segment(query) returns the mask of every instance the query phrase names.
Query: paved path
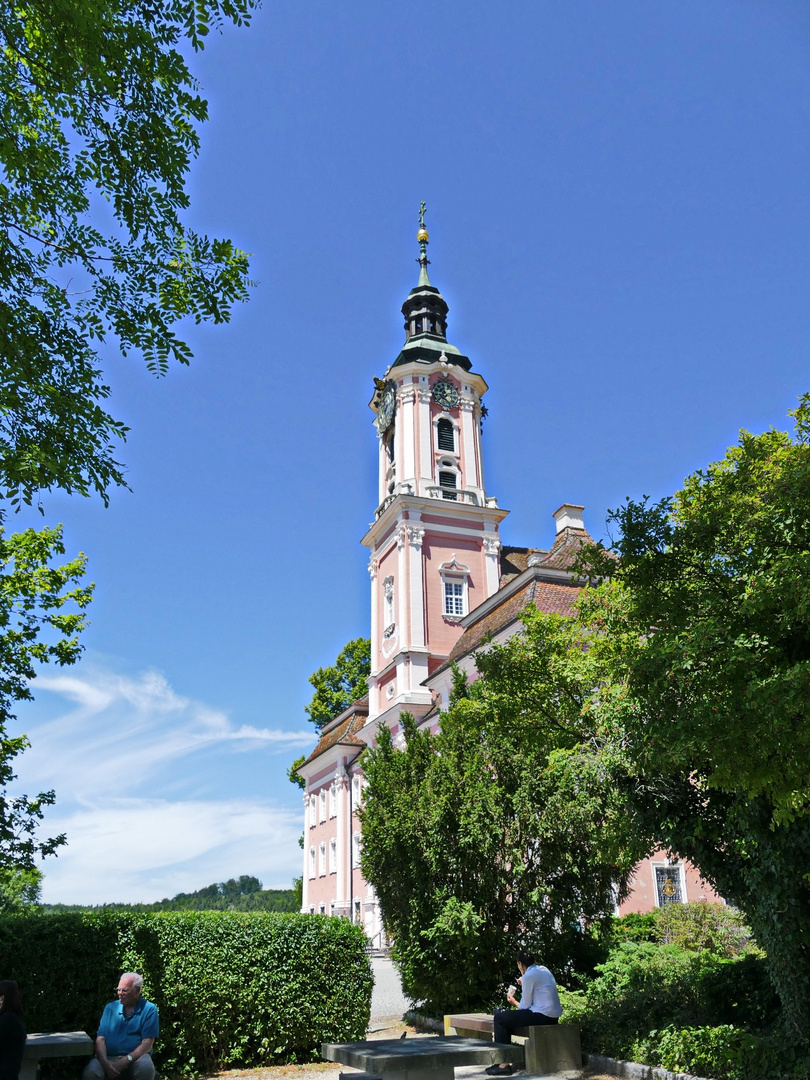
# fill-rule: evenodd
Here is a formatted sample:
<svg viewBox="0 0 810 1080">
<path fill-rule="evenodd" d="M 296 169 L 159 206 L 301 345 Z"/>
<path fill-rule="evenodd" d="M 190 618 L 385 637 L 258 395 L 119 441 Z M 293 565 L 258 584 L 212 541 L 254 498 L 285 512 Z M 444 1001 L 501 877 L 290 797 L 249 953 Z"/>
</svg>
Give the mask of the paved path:
<svg viewBox="0 0 810 1080">
<path fill-rule="evenodd" d="M 375 983 L 372 994 L 370 1018 L 372 1022 L 390 1018 L 401 1019 L 403 1014 L 410 1006 L 410 1001 L 403 995 L 399 975 L 390 959 L 381 957 L 372 957 L 371 962 Z"/>
</svg>

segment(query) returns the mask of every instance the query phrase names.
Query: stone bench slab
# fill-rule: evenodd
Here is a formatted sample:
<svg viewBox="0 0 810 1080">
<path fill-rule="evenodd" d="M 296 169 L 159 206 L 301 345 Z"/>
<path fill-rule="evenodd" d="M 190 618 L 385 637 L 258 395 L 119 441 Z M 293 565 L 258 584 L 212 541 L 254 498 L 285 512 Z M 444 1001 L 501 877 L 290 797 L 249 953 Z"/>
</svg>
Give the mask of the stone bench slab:
<svg viewBox="0 0 810 1080">
<path fill-rule="evenodd" d="M 392 1040 L 379 1040 L 337 1044 L 322 1044 L 321 1051 L 323 1057 L 365 1072 L 381 1074 L 388 1080 L 452 1080 L 454 1067 L 468 1065 L 493 1065 L 506 1061 L 522 1067 L 524 1059 L 523 1047 L 513 1045 L 496 1044 L 475 1038 L 430 1036 Z"/>
<path fill-rule="evenodd" d="M 535 1025 L 517 1030 L 512 1034 L 525 1040 L 525 1066 L 529 1074 L 540 1076 L 561 1074 L 580 1069 L 582 1064 L 579 1028 L 573 1025 L 558 1024 L 554 1025 Z M 493 1018 L 491 1014 L 473 1013 L 469 1014 L 449 1014 L 444 1017 L 445 1033 L 492 1039 L 493 1027 Z"/>
<path fill-rule="evenodd" d="M 80 1056 L 91 1057 L 94 1052 L 94 1041 L 82 1030 L 72 1032 L 41 1032 L 28 1034 L 24 1050 L 22 1067 L 19 1076 L 19 1080 L 36 1080 L 37 1070 L 39 1061 L 45 1058 Z"/>
</svg>

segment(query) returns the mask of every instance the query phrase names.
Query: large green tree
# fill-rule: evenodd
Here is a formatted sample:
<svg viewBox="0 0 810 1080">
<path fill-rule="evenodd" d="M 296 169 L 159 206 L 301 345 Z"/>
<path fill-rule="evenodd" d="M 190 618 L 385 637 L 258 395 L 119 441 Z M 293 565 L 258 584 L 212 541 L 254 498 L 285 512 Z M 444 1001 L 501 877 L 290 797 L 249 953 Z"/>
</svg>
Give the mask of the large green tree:
<svg viewBox="0 0 810 1080">
<path fill-rule="evenodd" d="M 625 889 L 630 870 L 648 848 L 616 793 L 621 757 L 604 751 L 598 716 L 592 710 L 593 691 L 601 676 L 577 621 L 527 610 L 523 633 L 477 654 L 480 678 L 470 685 L 458 679 L 450 708 L 442 714 L 440 732 L 434 736 L 404 716 L 404 746 L 397 749 L 387 728 L 381 729 L 376 747 L 364 755 L 363 871 L 377 893 L 407 994 L 438 1012 L 486 1006 L 514 972 L 514 954 L 520 946 L 532 948 L 563 978 L 587 962 L 588 939 L 582 929 L 608 916 Z"/>
<path fill-rule="evenodd" d="M 229 318 L 234 303 L 247 298 L 247 256 L 226 239 L 210 239 L 190 229 L 183 217 L 189 202 L 185 182 L 208 109 L 184 56 L 184 45 L 200 50 L 209 31 L 227 21 L 246 22 L 255 0 L 0 0 L 0 500 L 0 526 L 7 507 L 35 502 L 49 488 L 108 499 L 110 488 L 125 482 L 116 447 L 127 428 L 106 409 L 110 393 L 99 351 L 107 343 L 123 353 L 140 353 L 151 371 L 161 375 L 172 360 L 187 364 L 191 351 L 175 329 L 182 320 L 223 322 Z M 26 737 L 9 735 L 15 703 L 27 698 L 39 662 L 73 663 L 89 590 L 75 587 L 83 560 L 55 566 L 54 559 L 64 553 L 58 529 L 0 539 L 0 866 L 29 865 L 36 852 L 48 853 L 62 840 L 35 840 L 35 827 L 54 794 L 12 798 L 5 793 Z M 70 600 L 75 606 L 72 616 L 62 606 Z"/>
<path fill-rule="evenodd" d="M 722 460 L 688 478 L 682 490 L 662 503 L 630 502 L 616 513 L 618 563 L 592 559 L 591 572 L 614 573 L 614 580 L 591 593 L 583 612 L 596 631 L 594 647 L 609 674 L 601 694 L 602 715 L 620 739 L 630 767 L 624 791 L 638 817 L 667 846 L 695 863 L 725 898 L 745 910 L 758 942 L 767 950 L 770 974 L 783 1002 L 790 1031 L 802 1039 L 810 1037 L 810 589 L 810 397 L 795 411 L 795 434 L 772 431 L 757 436 L 744 432 Z"/>
<path fill-rule="evenodd" d="M 188 203 L 185 178 L 199 144 L 198 128 L 208 111 L 180 48 L 183 39 L 199 50 L 210 29 L 226 20 L 247 21 L 254 0 L 0 0 L 0 389 L 0 487 L 13 502 L 29 502 L 43 489 L 98 493 L 106 500 L 109 486 L 125 482 L 114 448 L 127 429 L 105 410 L 110 390 L 101 372 L 97 346 L 108 338 L 123 351 L 141 352 L 152 372 L 164 372 L 172 359 L 187 363 L 191 352 L 174 328 L 179 319 L 227 321 L 234 302 L 247 298 L 247 257 L 228 240 L 210 239 L 191 230 L 182 218 Z"/>
<path fill-rule="evenodd" d="M 52 662 L 62 665 L 73 663 L 79 655 L 78 635 L 83 627 L 92 587 L 80 584 L 85 569 L 83 556 L 61 563 L 65 551 L 59 528 L 31 530 L 5 538 L 0 527 L 0 887 L 6 899 L 21 884 L 30 883 L 35 856 L 51 854 L 65 841 L 63 836 L 43 840 L 36 833 L 45 808 L 54 802 L 54 792 L 43 792 L 34 797 L 7 794 L 8 785 L 15 779 L 14 760 L 28 745 L 25 735 L 11 736 L 7 730 L 18 702 L 32 698 L 31 683 L 39 665 Z M 23 899 L 25 888 L 16 890 Z"/>
<path fill-rule="evenodd" d="M 366 638 L 358 638 L 350 641 L 342 648 L 333 665 L 317 669 L 308 680 L 315 690 L 313 697 L 305 710 L 310 720 L 319 729 L 346 709 L 355 700 L 368 692 L 367 680 L 370 673 L 370 641 Z"/>
</svg>

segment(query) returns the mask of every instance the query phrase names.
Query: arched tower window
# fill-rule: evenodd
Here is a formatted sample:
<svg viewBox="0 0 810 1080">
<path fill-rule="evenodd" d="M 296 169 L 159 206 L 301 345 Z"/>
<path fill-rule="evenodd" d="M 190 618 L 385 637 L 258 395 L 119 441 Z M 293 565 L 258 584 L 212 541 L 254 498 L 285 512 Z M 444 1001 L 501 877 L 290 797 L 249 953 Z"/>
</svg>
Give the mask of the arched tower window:
<svg viewBox="0 0 810 1080">
<path fill-rule="evenodd" d="M 455 472 L 441 470 L 439 473 L 439 484 L 442 489 L 442 498 L 453 500 L 457 500 L 457 476 Z"/>
<path fill-rule="evenodd" d="M 442 451 L 446 451 L 455 452 L 455 435 L 452 422 L 447 419 L 443 418 L 438 420 L 437 427 L 438 449 Z"/>
</svg>

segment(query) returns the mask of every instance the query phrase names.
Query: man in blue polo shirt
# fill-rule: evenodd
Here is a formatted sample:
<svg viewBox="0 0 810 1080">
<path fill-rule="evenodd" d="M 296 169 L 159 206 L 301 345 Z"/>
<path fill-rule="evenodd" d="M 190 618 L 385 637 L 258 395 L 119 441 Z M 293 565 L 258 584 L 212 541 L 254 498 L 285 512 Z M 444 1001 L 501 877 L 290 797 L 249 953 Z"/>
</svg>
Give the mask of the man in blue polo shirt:
<svg viewBox="0 0 810 1080">
<path fill-rule="evenodd" d="M 104 1009 L 95 1044 L 96 1057 L 89 1062 L 83 1073 L 83 1080 L 154 1080 L 155 1072 L 150 1053 L 159 1031 L 158 1010 L 154 1004 L 141 997 L 143 978 L 137 973 L 130 972 L 122 975 L 117 988 L 117 1001 L 109 1003 Z"/>
</svg>

